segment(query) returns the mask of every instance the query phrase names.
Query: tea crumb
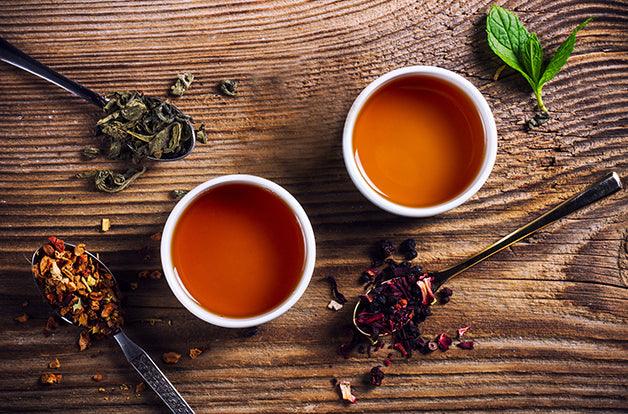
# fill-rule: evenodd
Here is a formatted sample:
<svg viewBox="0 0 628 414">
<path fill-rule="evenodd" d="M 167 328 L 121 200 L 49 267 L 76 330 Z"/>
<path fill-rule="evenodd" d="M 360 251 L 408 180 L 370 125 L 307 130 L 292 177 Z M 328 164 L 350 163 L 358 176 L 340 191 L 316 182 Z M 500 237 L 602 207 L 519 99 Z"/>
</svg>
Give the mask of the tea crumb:
<svg viewBox="0 0 628 414">
<path fill-rule="evenodd" d="M 59 369 L 61 366 L 60 362 L 58 358 L 54 358 L 53 360 L 49 362 L 48 367 L 51 369 Z"/>
<path fill-rule="evenodd" d="M 176 97 L 182 96 L 190 87 L 194 79 L 194 75 L 188 72 L 177 75 L 177 78 L 173 85 L 170 88 L 170 94 Z"/>
<path fill-rule="evenodd" d="M 356 403 L 357 399 L 352 393 L 351 389 L 351 385 L 349 381 L 343 380 L 338 382 L 338 386 L 343 401 L 347 402 L 351 404 Z"/>
<path fill-rule="evenodd" d="M 14 318 L 15 321 L 22 324 L 27 323 L 30 318 L 28 314 L 24 313 L 22 313 Z"/>
<path fill-rule="evenodd" d="M 103 387 L 99 387 L 98 390 L 98 392 L 103 393 L 107 392 L 105 391 L 107 390 Z"/>
<path fill-rule="evenodd" d="M 148 270 L 143 270 L 138 273 L 138 278 L 141 279 L 147 279 L 149 277 L 150 271 Z"/>
<path fill-rule="evenodd" d="M 160 280 L 162 277 L 162 272 L 159 270 L 154 270 L 149 274 L 149 278 L 153 280 Z"/>
<path fill-rule="evenodd" d="M 181 354 L 174 352 L 167 352 L 162 354 L 162 357 L 163 361 L 167 364 L 171 364 L 172 365 L 178 363 L 181 358 Z"/>
<path fill-rule="evenodd" d="M 334 311 L 338 311 L 343 308 L 343 305 L 339 303 L 334 300 L 331 300 L 329 304 L 328 303 L 327 308 Z"/>
<path fill-rule="evenodd" d="M 136 290 L 139 286 L 138 282 L 131 282 L 130 281 L 129 286 L 131 290 Z"/>
<path fill-rule="evenodd" d="M 50 336 L 56 329 L 59 325 L 57 320 L 55 316 L 49 316 L 49 317 L 46 322 L 43 331 L 45 336 Z"/>
<path fill-rule="evenodd" d="M 102 232 L 106 232 L 110 230 L 111 226 L 111 223 L 109 218 L 102 218 L 101 221 L 101 230 Z"/>
<path fill-rule="evenodd" d="M 160 232 L 158 232 L 151 235 L 150 238 L 153 241 L 161 241 L 162 235 L 162 233 Z"/>
<path fill-rule="evenodd" d="M 43 385 L 50 385 L 57 384 L 61 383 L 62 379 L 62 374 L 50 373 L 42 373 L 40 377 L 40 383 Z"/>
<path fill-rule="evenodd" d="M 93 375 L 92 375 L 91 379 L 95 382 L 99 382 L 103 380 L 103 378 L 104 378 L 102 374 L 97 372 Z"/>
<path fill-rule="evenodd" d="M 201 349 L 197 348 L 190 348 L 188 352 L 188 354 L 191 359 L 195 359 L 203 352 Z"/>
<path fill-rule="evenodd" d="M 184 197 L 189 191 L 190 190 L 183 190 L 175 189 L 170 192 L 170 196 L 177 201 Z"/>
<path fill-rule="evenodd" d="M 24 300 L 21 305 L 22 308 L 24 308 L 28 307 L 29 303 L 29 301 L 28 300 Z"/>
<path fill-rule="evenodd" d="M 230 80 L 226 79 L 228 80 L 223 80 L 219 82 L 218 87 L 220 93 L 226 96 L 235 97 L 238 93 L 238 81 L 232 80 Z"/>
<path fill-rule="evenodd" d="M 78 340 L 78 342 L 79 350 L 82 351 L 86 350 L 91 344 L 91 339 L 89 333 L 90 332 L 86 330 L 82 330 L 80 334 Z"/>
<path fill-rule="evenodd" d="M 123 383 L 119 387 L 121 391 L 129 391 L 130 389 L 128 385 Z"/>
<path fill-rule="evenodd" d="M 501 65 L 500 68 L 499 66 L 493 76 L 493 81 L 497 81 L 499 78 L 501 74 L 506 67 L 506 65 Z"/>
<path fill-rule="evenodd" d="M 145 390 L 145 383 L 143 382 L 139 382 L 141 383 L 136 384 L 135 389 L 135 395 L 139 397 Z"/>
</svg>

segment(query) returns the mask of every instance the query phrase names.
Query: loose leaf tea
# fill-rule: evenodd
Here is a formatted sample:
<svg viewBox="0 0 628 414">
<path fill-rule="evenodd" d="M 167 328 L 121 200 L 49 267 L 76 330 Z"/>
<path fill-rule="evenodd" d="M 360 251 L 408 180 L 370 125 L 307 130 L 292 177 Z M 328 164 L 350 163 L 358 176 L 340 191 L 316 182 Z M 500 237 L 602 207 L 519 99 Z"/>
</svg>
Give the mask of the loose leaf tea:
<svg viewBox="0 0 628 414">
<path fill-rule="evenodd" d="M 110 170 L 101 170 L 97 171 L 94 177 L 95 186 L 99 191 L 111 193 L 115 193 L 121 191 L 127 187 L 139 177 L 146 172 L 146 166 L 142 166 L 141 168 L 132 167 L 124 173 L 121 173 Z"/>
<path fill-rule="evenodd" d="M 43 245 L 38 262 L 32 267 L 32 271 L 41 290 L 47 302 L 63 317 L 67 318 L 76 325 L 84 328 L 79 337 L 79 349 L 84 350 L 90 345 L 92 336 L 96 338 L 110 335 L 118 331 L 123 323 L 118 297 L 113 276 L 100 267 L 98 262 L 94 261 L 86 252 L 84 244 L 78 244 L 73 248 L 66 248 L 65 243 L 61 239 L 51 236 L 47 244 Z"/>
<path fill-rule="evenodd" d="M 190 73 L 184 73 L 178 75 L 175 83 L 171 86 L 170 90 L 170 94 L 174 96 L 181 96 L 188 90 L 192 83 L 194 79 L 194 75 Z"/>
<path fill-rule="evenodd" d="M 107 96 L 108 101 L 104 108 L 104 114 L 97 122 L 98 129 L 105 137 L 108 157 L 114 159 L 132 159 L 139 161 L 150 156 L 158 159 L 165 158 L 174 158 L 185 153 L 193 137 L 192 131 L 186 127 L 191 118 L 173 105 L 156 98 L 145 96 L 141 93 L 136 91 L 114 92 Z"/>
<path fill-rule="evenodd" d="M 219 91 L 224 95 L 233 97 L 237 95 L 238 91 L 237 92 L 238 82 L 234 80 L 223 80 L 219 82 L 218 87 Z"/>
<path fill-rule="evenodd" d="M 486 22 L 486 28 L 488 44 L 494 53 L 506 64 L 520 73 L 532 87 L 540 110 L 547 113 L 548 111 L 542 100 L 542 87 L 557 75 L 573 51 L 575 45 L 577 32 L 584 28 L 591 20 L 591 18 L 585 20 L 574 29 L 569 36 L 559 47 L 551 58 L 545 62 L 543 49 L 536 34 L 530 33 L 514 13 L 497 5 L 493 5 L 488 14 Z"/>
</svg>

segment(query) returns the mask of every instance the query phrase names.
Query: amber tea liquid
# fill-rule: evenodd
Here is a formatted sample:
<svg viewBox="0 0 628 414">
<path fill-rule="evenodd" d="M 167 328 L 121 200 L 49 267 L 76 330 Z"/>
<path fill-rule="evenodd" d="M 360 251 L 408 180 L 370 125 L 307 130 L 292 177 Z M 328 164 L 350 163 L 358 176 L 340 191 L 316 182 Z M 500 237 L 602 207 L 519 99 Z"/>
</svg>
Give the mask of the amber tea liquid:
<svg viewBox="0 0 628 414">
<path fill-rule="evenodd" d="M 368 99 L 357 117 L 353 134 L 353 150 L 358 167 L 369 185 L 387 199 L 397 204 L 412 207 L 429 207 L 451 200 L 463 192 L 476 178 L 483 162 L 485 146 L 485 131 L 479 114 L 470 98 L 457 87 L 437 78 L 425 75 L 412 75 L 393 80 L 383 86 Z"/>
<path fill-rule="evenodd" d="M 173 263 L 185 287 L 195 300 L 208 311 L 226 317 L 252 317 L 268 312 L 286 300 L 296 287 L 301 277 L 305 260 L 305 241 L 298 219 L 286 203 L 270 191 L 250 184 L 228 183 L 207 190 L 192 202 L 182 214 L 175 228 L 172 246 Z"/>
</svg>

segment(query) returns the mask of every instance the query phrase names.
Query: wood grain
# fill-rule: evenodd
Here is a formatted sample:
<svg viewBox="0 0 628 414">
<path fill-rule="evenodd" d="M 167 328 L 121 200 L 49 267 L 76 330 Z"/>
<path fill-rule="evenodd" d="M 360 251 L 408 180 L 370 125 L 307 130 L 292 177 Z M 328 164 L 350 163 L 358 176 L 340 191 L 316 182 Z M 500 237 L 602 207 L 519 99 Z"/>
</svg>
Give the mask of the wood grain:
<svg viewBox="0 0 628 414">
<path fill-rule="evenodd" d="M 489 1 L 388 0 L 206 2 L 198 0 L 149 1 L 17 0 L 0 2 L 0 35 L 55 69 L 97 91 L 137 89 L 162 97 L 178 72 L 192 71 L 198 80 L 177 105 L 208 125 L 211 142 L 198 147 L 188 159 L 166 166 L 156 166 L 128 190 L 114 196 L 93 192 L 85 182 L 71 178 L 75 173 L 113 165 L 103 160 L 82 161 L 79 151 L 93 141 L 94 108 L 55 87 L 2 63 L 0 68 L 0 412 L 164 412 L 161 403 L 148 389 L 139 397 L 119 386 L 140 381 L 111 341 L 101 341 L 82 354 L 75 349 L 76 331 L 68 326 L 45 338 L 41 330 L 49 312 L 37 295 L 26 258 L 49 233 L 85 243 L 102 256 L 125 286 L 129 335 L 158 359 L 165 350 L 186 353 L 191 346 L 207 349 L 199 358 L 163 368 L 197 412 L 416 412 L 420 411 L 513 412 L 626 412 L 628 379 L 628 252 L 627 207 L 625 191 L 568 218 L 504 252 L 453 281 L 454 300 L 435 311 L 423 330 L 432 334 L 470 323 L 478 348 L 394 361 L 381 388 L 370 390 L 360 384 L 362 374 L 382 361 L 385 351 L 372 358 L 360 354 L 345 360 L 335 354 L 350 316 L 348 307 L 337 314 L 325 309 L 330 296 L 321 276 L 335 274 L 345 294 L 358 295 L 357 275 L 367 264 L 366 249 L 374 239 L 418 237 L 420 259 L 429 269 L 446 266 L 485 246 L 613 169 L 627 180 L 628 8 L 625 2 L 608 0 L 506 1 L 552 51 L 577 23 L 592 15 L 596 19 L 578 35 L 578 44 L 565 69 L 544 90 L 553 120 L 531 134 L 522 130 L 534 107 L 527 84 L 509 70 L 496 82 L 491 79 L 499 64 L 486 47 L 483 22 Z M 158 244 L 150 239 L 162 226 L 174 203 L 168 194 L 171 189 L 187 189 L 218 175 L 240 172 L 261 175 L 286 187 L 303 205 L 312 220 L 318 243 L 317 269 L 309 289 L 294 308 L 247 339 L 235 331 L 207 326 L 182 308 L 163 281 L 143 281 L 135 292 L 127 288 L 139 270 L 159 268 Z M 370 205 L 351 184 L 341 160 L 341 130 L 348 107 L 366 84 L 390 69 L 413 64 L 439 65 L 464 75 L 484 93 L 494 112 L 500 136 L 497 163 L 487 183 L 470 202 L 437 218 L 416 220 L 394 217 Z M 344 407 L 328 381 L 335 376 L 353 381 L 360 403 Z M 50 387 L 38 386 L 37 379 L 52 357 L 60 358 L 63 384 Z M 216 94 L 215 85 L 223 77 L 240 80 L 240 96 L 232 99 Z M 31 320 L 23 325 L 13 321 L 25 299 Z M 111 218 L 112 228 L 107 234 L 97 231 L 101 217 Z M 100 384 L 89 379 L 97 370 L 106 376 Z"/>
</svg>

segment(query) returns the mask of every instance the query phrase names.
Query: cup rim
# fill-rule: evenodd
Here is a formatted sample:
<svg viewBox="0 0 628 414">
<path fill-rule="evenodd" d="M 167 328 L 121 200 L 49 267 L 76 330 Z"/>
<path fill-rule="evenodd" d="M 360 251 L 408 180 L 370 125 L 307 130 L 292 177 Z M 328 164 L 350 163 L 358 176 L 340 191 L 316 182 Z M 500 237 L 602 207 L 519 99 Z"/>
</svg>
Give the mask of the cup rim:
<svg viewBox="0 0 628 414">
<path fill-rule="evenodd" d="M 352 181 L 363 196 L 380 208 L 394 214 L 409 217 L 428 217 L 443 213 L 460 205 L 469 199 L 481 188 L 488 178 L 494 166 L 497 152 L 497 131 L 495 121 L 488 103 L 480 91 L 470 82 L 459 74 L 446 69 L 434 66 L 415 65 L 396 69 L 379 77 L 366 86 L 354 101 L 346 117 L 343 133 L 343 156 L 346 169 Z M 360 171 L 354 156 L 353 145 L 353 131 L 357 117 L 364 105 L 373 94 L 386 84 L 394 79 L 411 75 L 428 75 L 450 83 L 458 88 L 469 97 L 479 114 L 485 130 L 485 146 L 483 163 L 473 182 L 461 193 L 452 199 L 436 205 L 427 207 L 411 207 L 396 203 L 385 198 L 371 187 Z"/>
<path fill-rule="evenodd" d="M 163 228 L 160 250 L 162 266 L 165 278 L 172 292 L 182 305 L 199 318 L 213 325 L 229 328 L 243 328 L 255 326 L 268 322 L 280 316 L 290 309 L 301 297 L 309 284 L 314 270 L 316 253 L 315 239 L 313 229 L 309 219 L 301 205 L 286 189 L 271 181 L 254 175 L 238 174 L 231 174 L 217 177 L 201 183 L 185 195 L 175 206 L 171 212 Z M 211 188 L 230 183 L 241 183 L 254 185 L 270 191 L 286 203 L 297 217 L 304 238 L 305 256 L 303 270 L 297 285 L 287 298 L 273 309 L 257 316 L 242 318 L 225 317 L 211 312 L 200 305 L 185 288 L 173 264 L 172 257 L 172 240 L 175 228 L 182 214 L 199 195 Z"/>
</svg>

